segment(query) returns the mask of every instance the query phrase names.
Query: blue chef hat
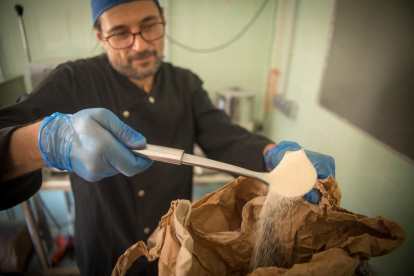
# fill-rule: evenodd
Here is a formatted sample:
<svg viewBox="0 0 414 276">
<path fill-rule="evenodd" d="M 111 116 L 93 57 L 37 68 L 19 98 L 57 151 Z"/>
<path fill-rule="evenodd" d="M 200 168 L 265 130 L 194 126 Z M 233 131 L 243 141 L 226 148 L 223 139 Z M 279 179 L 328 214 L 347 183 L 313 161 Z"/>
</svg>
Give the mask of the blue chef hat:
<svg viewBox="0 0 414 276">
<path fill-rule="evenodd" d="M 124 3 L 134 1 L 138 1 L 136 0 L 91 0 L 91 5 L 93 21 L 93 25 L 101 14 L 110 8 L 116 5 Z M 157 2 L 159 1 L 157 0 L 153 0 Z"/>
</svg>

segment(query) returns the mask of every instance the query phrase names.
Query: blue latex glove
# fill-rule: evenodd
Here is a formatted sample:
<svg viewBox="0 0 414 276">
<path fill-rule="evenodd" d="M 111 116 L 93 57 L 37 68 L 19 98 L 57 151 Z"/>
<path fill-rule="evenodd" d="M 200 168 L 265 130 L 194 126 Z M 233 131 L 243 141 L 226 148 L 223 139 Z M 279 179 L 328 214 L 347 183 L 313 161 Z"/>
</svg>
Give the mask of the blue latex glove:
<svg viewBox="0 0 414 276">
<path fill-rule="evenodd" d="M 121 173 L 127 176 L 131 176 L 146 170 L 154 161 L 135 156 L 129 149 L 140 149 L 146 147 L 146 139 L 140 134 L 121 121 L 118 117 L 108 110 L 101 108 L 83 110 L 73 115 L 68 115 L 57 113 L 45 118 L 41 124 L 39 134 L 39 148 L 43 157 L 44 162 L 49 166 L 75 173 L 84 179 L 88 181 L 94 182 L 116 174 Z"/>
<path fill-rule="evenodd" d="M 325 155 L 315 152 L 305 150 L 306 155 L 316 169 L 318 179 L 326 179 L 331 174 L 335 179 L 335 165 L 333 157 Z M 296 151 L 301 149 L 302 147 L 295 142 L 283 141 L 279 144 L 269 149 L 265 153 L 265 163 L 268 168 L 272 170 L 278 165 L 284 156 L 287 151 Z M 304 196 L 305 199 L 314 205 L 320 201 L 321 195 L 317 189 L 313 188 L 309 193 Z"/>
</svg>

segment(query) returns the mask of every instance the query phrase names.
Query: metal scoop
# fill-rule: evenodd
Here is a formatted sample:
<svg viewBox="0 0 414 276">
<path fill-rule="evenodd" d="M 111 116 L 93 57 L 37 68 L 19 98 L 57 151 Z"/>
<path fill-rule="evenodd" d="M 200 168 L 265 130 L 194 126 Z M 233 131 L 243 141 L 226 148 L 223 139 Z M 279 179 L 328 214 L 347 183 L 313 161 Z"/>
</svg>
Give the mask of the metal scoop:
<svg viewBox="0 0 414 276">
<path fill-rule="evenodd" d="M 147 144 L 146 148 L 138 150 L 131 150 L 137 156 L 138 156 L 157 161 L 179 165 L 185 165 L 196 166 L 211 169 L 228 173 L 236 175 L 244 176 L 255 179 L 269 186 L 269 182 L 268 177 L 269 173 L 257 172 L 245 169 L 240 167 L 217 161 L 184 153 L 184 150 L 177 149 Z"/>
</svg>

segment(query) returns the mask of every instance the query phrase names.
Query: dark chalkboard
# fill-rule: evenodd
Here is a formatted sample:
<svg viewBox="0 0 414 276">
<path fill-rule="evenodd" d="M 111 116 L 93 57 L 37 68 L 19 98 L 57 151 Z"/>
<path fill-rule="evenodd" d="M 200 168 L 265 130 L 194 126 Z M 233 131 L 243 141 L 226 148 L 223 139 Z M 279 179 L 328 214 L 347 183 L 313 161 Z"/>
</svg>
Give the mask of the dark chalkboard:
<svg viewBox="0 0 414 276">
<path fill-rule="evenodd" d="M 414 0 L 337 0 L 333 25 L 333 30 L 325 72 L 321 87 L 320 103 L 324 106 L 399 152 L 414 160 Z"/>
</svg>

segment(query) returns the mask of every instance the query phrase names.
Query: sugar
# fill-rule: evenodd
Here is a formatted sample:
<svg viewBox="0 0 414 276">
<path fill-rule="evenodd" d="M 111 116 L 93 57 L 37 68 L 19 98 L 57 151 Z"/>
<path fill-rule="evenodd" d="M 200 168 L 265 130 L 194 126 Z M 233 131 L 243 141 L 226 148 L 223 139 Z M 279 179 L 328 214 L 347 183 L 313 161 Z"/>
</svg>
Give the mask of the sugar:
<svg viewBox="0 0 414 276">
<path fill-rule="evenodd" d="M 287 152 L 277 167 L 270 173 L 268 177 L 270 185 L 269 186 L 270 192 L 275 192 L 284 197 L 295 197 L 303 195 L 309 192 L 315 185 L 317 178 L 317 174 L 314 167 L 307 157 L 303 149 L 292 152 Z"/>
<path fill-rule="evenodd" d="M 293 206 L 302 203 L 298 198 L 291 198 L 283 197 L 275 193 L 270 193 L 267 197 L 258 220 L 256 223 L 254 231 L 254 243 L 253 252 L 250 265 L 250 273 L 260 267 L 269 267 L 274 266 L 287 268 L 290 266 L 289 259 L 287 252 L 290 248 L 287 248 L 287 241 L 289 241 L 291 229 L 293 228 L 293 222 L 290 218 L 291 211 Z"/>
<path fill-rule="evenodd" d="M 290 235 L 294 221 L 290 218 L 294 208 L 302 204 L 299 196 L 307 193 L 313 188 L 317 179 L 316 171 L 303 150 L 292 152 L 287 152 L 282 160 L 279 164 L 269 175 L 269 191 L 265 202 L 262 207 L 261 213 L 254 229 L 254 242 L 253 253 L 250 265 L 250 273 L 260 267 L 269 267 L 274 266 L 288 268 L 291 266 L 288 254 L 289 249 L 287 245 L 292 237 Z"/>
</svg>

